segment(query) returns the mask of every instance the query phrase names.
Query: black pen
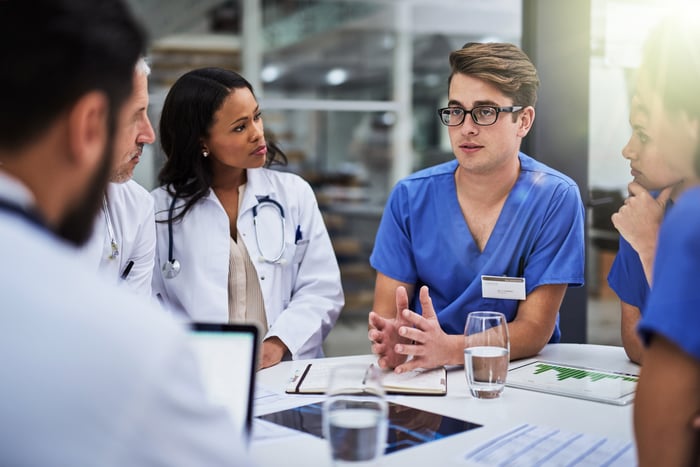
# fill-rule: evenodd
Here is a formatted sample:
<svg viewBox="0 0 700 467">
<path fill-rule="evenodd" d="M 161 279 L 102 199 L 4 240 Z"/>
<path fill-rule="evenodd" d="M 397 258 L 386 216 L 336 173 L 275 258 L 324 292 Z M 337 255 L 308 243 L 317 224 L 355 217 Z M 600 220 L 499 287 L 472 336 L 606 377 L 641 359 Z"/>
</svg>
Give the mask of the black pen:
<svg viewBox="0 0 700 467">
<path fill-rule="evenodd" d="M 372 370 L 374 366 L 374 364 L 370 364 L 365 373 L 363 379 L 361 383 L 363 386 L 365 385 L 369 374 Z"/>
<path fill-rule="evenodd" d="M 130 260 L 127 264 L 127 265 L 121 275 L 121 279 L 126 279 L 128 276 L 131 270 L 134 265 L 134 261 L 132 260 Z"/>
</svg>

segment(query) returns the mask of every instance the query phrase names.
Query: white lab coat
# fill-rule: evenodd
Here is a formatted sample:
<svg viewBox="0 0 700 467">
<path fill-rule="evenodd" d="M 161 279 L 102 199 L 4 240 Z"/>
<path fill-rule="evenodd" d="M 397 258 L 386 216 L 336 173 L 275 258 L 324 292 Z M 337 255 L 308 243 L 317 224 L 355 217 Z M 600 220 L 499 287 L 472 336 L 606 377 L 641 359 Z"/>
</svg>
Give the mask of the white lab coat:
<svg viewBox="0 0 700 467">
<path fill-rule="evenodd" d="M 108 258 L 111 254 L 111 240 L 104 214 L 101 208 L 96 218 L 91 238 L 81 250 L 87 264 L 105 276 L 110 283 L 126 285 L 133 291 L 145 297 L 150 297 L 156 240 L 155 235 L 153 199 L 145 189 L 132 179 L 124 183 L 108 183 L 107 190 L 108 207 L 116 244 L 120 254 L 115 258 Z M 131 260 L 135 263 L 125 279 L 120 278 Z"/>
<path fill-rule="evenodd" d="M 333 249 L 312 189 L 307 182 L 297 175 L 261 168 L 247 170 L 247 183 L 237 222 L 237 227 L 256 269 L 263 297 L 269 329 L 263 331 L 265 338 L 276 336 L 282 340 L 289 350 L 293 359 L 315 358 L 322 356 L 322 343 L 336 321 L 344 302 L 339 269 Z M 157 249 L 153 279 L 153 293 L 160 298 L 164 306 L 173 312 L 185 314 L 192 320 L 210 322 L 228 322 L 228 287 L 230 244 L 229 219 L 214 191 L 210 192 L 193 206 L 181 221 L 173 223 L 173 257 L 180 262 L 181 272 L 171 280 L 163 278 L 162 267 L 168 260 L 168 222 L 156 222 Z M 253 209 L 261 196 L 268 196 L 282 204 L 285 215 L 285 239 L 284 264 L 260 261 L 253 221 Z M 162 186 L 152 191 L 155 202 L 156 221 L 166 221 L 172 198 Z M 265 229 L 259 229 L 257 233 L 262 245 L 266 238 Z M 301 233 L 301 240 L 296 240 L 297 228 Z M 175 211 L 184 204 L 178 200 Z"/>
<path fill-rule="evenodd" d="M 228 412 L 221 405 L 209 403 L 199 376 L 201 372 L 182 327 L 143 298 L 134 296 L 99 279 L 76 255 L 76 249 L 21 216 L 6 209 L 0 209 L 0 279 L 0 292 L 3 323 L 0 329 L 0 366 L 8 377 L 3 378 L 0 405 L 0 466 L 40 466 L 49 465 L 76 466 L 98 465 L 109 467 L 155 465 L 184 466 L 200 465 L 211 466 L 251 465 Z M 31 206 L 33 197 L 26 187 L 0 170 L 0 199 L 21 206 Z"/>
</svg>

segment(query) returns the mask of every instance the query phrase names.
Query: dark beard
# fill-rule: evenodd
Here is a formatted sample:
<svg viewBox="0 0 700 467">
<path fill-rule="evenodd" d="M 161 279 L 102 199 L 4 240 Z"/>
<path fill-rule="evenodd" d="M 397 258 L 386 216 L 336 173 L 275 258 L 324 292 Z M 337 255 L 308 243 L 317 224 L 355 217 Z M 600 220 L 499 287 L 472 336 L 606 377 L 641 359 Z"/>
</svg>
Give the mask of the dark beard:
<svg viewBox="0 0 700 467">
<path fill-rule="evenodd" d="M 112 138 L 110 137 L 102 158 L 102 161 L 90 183 L 86 190 L 84 195 L 77 205 L 72 207 L 66 214 L 55 229 L 56 234 L 66 240 L 78 246 L 84 245 L 91 236 L 95 219 L 102 202 L 111 170 L 112 160 Z"/>
</svg>

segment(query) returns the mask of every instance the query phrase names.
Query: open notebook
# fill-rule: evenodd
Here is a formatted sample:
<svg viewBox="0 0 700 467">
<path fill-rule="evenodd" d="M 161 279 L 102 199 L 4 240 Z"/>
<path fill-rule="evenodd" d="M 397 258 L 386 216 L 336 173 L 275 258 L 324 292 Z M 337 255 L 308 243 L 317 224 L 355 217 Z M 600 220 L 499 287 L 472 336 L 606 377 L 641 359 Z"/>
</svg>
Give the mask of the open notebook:
<svg viewBox="0 0 700 467">
<path fill-rule="evenodd" d="M 258 330 L 256 326 L 244 324 L 195 323 L 190 324 L 190 340 L 201 369 L 206 392 L 213 402 L 224 406 L 228 411 L 244 442 L 249 442 L 252 423 L 256 368 L 257 362 L 256 358 L 258 341 Z"/>
<path fill-rule="evenodd" d="M 382 381 L 385 391 L 390 394 L 439 395 L 445 395 L 447 391 L 447 383 L 446 370 L 443 366 L 432 370 L 419 369 L 400 374 L 384 370 Z M 290 377 L 285 392 L 291 394 L 319 394 L 325 392 L 333 365 L 322 362 L 308 364 L 302 368 L 297 369 Z"/>
</svg>

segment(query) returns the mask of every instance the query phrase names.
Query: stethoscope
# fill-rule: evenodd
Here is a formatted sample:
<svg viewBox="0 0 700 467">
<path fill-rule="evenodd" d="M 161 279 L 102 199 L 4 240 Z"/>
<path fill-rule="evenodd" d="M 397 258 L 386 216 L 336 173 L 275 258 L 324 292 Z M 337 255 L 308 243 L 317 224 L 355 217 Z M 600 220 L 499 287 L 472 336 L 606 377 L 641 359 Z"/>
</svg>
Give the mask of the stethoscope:
<svg viewBox="0 0 700 467">
<path fill-rule="evenodd" d="M 285 214 L 282 205 L 277 201 L 267 196 L 257 196 L 258 205 L 253 206 L 253 221 L 256 244 L 260 253 L 257 261 L 283 265 L 287 262 L 283 257 L 286 250 L 286 233 Z M 268 256 L 260 241 L 258 225 L 259 216 L 265 207 L 275 210 L 279 217 L 281 234 L 280 239 L 279 249 Z M 162 269 L 163 276 L 168 280 L 177 276 L 181 269 L 181 263 L 173 256 L 173 216 L 177 195 L 173 196 L 168 212 L 168 259 Z"/>
<path fill-rule="evenodd" d="M 103 198 L 103 210 L 105 221 L 110 239 L 111 254 L 108 257 L 111 261 L 119 256 L 119 249 L 114 232 L 113 224 L 111 218 L 108 208 L 107 200 L 105 195 Z"/>
</svg>

